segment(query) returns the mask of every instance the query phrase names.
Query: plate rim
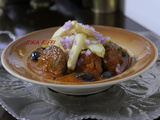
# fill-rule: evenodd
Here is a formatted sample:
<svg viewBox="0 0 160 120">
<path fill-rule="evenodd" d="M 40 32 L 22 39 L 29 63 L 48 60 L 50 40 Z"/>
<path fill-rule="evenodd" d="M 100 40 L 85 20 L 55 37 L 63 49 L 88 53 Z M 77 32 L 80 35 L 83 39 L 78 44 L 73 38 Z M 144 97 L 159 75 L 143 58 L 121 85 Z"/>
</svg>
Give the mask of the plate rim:
<svg viewBox="0 0 160 120">
<path fill-rule="evenodd" d="M 44 85 L 52 87 L 59 87 L 68 88 L 68 86 L 72 88 L 81 88 L 82 86 L 86 88 L 90 88 L 100 86 L 112 85 L 117 83 L 122 82 L 126 80 L 130 79 L 143 73 L 152 67 L 156 61 L 158 56 L 158 51 L 155 45 L 147 38 L 143 36 L 138 34 L 135 32 L 121 28 L 107 26 L 95 25 L 91 25 L 92 27 L 107 28 L 116 29 L 128 32 L 132 34 L 138 35 L 139 36 L 147 41 L 154 49 L 155 55 L 153 61 L 149 64 L 147 68 L 142 70 L 135 74 L 127 77 L 112 81 L 109 81 L 109 79 L 105 79 L 101 81 L 92 82 L 88 82 L 84 84 L 80 84 L 72 83 L 74 84 L 68 83 L 62 83 L 64 82 L 56 83 L 49 83 L 41 81 L 38 81 L 27 78 L 24 77 L 19 75 L 15 72 L 9 69 L 10 68 L 8 64 L 7 66 L 7 63 L 4 58 L 6 58 L 6 55 L 5 55 L 8 49 L 9 48 L 19 41 L 20 41 L 25 38 L 29 36 L 35 35 L 35 34 L 52 30 L 58 29 L 61 26 L 57 27 L 53 27 L 40 30 L 34 31 L 25 35 L 10 43 L 3 51 L 1 57 L 2 64 L 5 69 L 11 74 L 16 77 L 27 82 L 30 82 L 35 84 Z"/>
</svg>

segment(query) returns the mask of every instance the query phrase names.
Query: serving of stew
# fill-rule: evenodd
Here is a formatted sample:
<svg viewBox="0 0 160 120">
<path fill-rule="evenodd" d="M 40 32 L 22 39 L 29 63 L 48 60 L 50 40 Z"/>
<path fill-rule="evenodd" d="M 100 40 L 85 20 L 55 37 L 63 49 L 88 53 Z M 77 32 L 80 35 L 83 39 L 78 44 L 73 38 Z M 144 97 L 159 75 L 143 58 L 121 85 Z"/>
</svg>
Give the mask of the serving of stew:
<svg viewBox="0 0 160 120">
<path fill-rule="evenodd" d="M 132 61 L 130 56 L 127 51 L 115 43 L 114 43 L 106 37 L 102 39 L 102 35 L 95 36 L 99 32 L 92 34 L 88 34 L 88 32 L 96 32 L 93 28 L 86 26 L 80 24 L 83 30 L 83 28 L 84 28 L 91 31 L 87 31 L 86 36 L 85 34 L 81 32 L 85 32 L 84 30 L 80 31 L 76 29 L 76 25 L 80 23 L 76 23 L 69 21 L 68 20 L 67 24 L 71 24 L 69 30 L 68 28 L 63 31 L 59 29 L 60 33 L 57 39 L 57 35 L 53 35 L 52 40 L 58 41 L 54 43 L 56 44 L 45 45 L 33 51 L 30 55 L 27 60 L 27 66 L 30 70 L 41 78 L 46 78 L 46 83 L 48 78 L 48 82 L 57 81 L 62 82 L 73 83 L 92 82 L 101 80 L 111 78 L 122 73 L 130 67 Z M 65 45 L 69 43 L 67 43 L 68 37 L 70 40 L 72 36 L 72 41 L 71 45 Z M 62 27 L 64 28 L 66 24 Z M 78 34 L 82 36 L 79 37 Z M 80 43 L 84 42 L 82 45 Z M 69 32 L 72 31 L 72 34 Z M 82 37 L 85 36 L 85 38 Z M 75 28 L 72 27 L 74 26 Z M 63 42 L 62 40 L 63 37 Z M 39 79 L 42 80 L 44 79 Z"/>
</svg>

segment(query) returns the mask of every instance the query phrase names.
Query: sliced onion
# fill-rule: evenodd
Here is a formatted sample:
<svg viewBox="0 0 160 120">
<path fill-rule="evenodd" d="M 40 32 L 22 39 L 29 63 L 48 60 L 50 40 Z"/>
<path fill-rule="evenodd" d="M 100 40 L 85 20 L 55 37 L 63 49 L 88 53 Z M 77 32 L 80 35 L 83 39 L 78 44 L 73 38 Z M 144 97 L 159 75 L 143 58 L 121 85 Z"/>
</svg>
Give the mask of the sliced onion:
<svg viewBox="0 0 160 120">
<path fill-rule="evenodd" d="M 96 32 L 92 32 L 94 33 L 94 38 L 98 40 L 98 42 L 102 44 L 106 42 L 105 41 L 110 39 L 110 37 L 103 37 L 101 33 Z"/>
<path fill-rule="evenodd" d="M 59 37 L 59 39 L 64 48 L 66 49 L 71 47 L 73 43 L 73 41 L 75 37 L 75 35 L 71 35 L 73 36 L 67 36 Z"/>
<path fill-rule="evenodd" d="M 74 46 L 76 43 L 76 41 L 73 41 Z"/>
<path fill-rule="evenodd" d="M 120 68 L 120 64 L 117 64 L 116 69 L 115 67 L 115 72 L 119 74 L 121 73 Z"/>
<path fill-rule="evenodd" d="M 65 29 L 69 30 L 72 26 L 71 20 L 70 20 L 66 22 L 65 23 L 63 26 Z"/>
<path fill-rule="evenodd" d="M 72 52 L 72 50 L 69 50 L 68 55 L 70 56 Z"/>
<path fill-rule="evenodd" d="M 87 55 L 85 56 L 89 56 L 91 53 L 92 52 L 88 49 L 85 54 Z"/>
<path fill-rule="evenodd" d="M 85 25 L 81 23 L 77 23 L 83 26 L 88 28 L 89 29 L 93 31 L 94 31 L 96 30 L 92 27 L 86 24 L 87 25 Z"/>
<path fill-rule="evenodd" d="M 92 44 L 94 44 L 98 43 L 98 41 L 91 41 Z"/>
<path fill-rule="evenodd" d="M 94 31 L 96 30 L 92 27 L 88 25 L 82 25 L 93 31 Z"/>
<path fill-rule="evenodd" d="M 85 43 L 88 44 L 90 44 L 90 40 L 86 39 L 85 38 Z"/>
</svg>

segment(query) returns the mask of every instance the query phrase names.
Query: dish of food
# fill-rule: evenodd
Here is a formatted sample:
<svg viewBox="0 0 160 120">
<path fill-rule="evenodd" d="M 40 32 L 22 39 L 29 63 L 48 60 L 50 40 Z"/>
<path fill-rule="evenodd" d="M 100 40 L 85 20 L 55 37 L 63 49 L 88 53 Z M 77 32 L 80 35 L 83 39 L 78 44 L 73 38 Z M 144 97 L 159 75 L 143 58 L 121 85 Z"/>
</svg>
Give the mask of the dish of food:
<svg viewBox="0 0 160 120">
<path fill-rule="evenodd" d="M 144 37 L 130 31 L 118 28 L 109 27 L 105 26 L 91 26 L 80 24 L 75 21 L 69 21 L 61 27 L 57 27 L 36 31 L 26 35 L 20 38 L 8 45 L 5 49 L 2 54 L 2 64 L 7 71 L 13 75 L 25 81 L 36 84 L 45 86 L 62 93 L 76 95 L 81 95 L 95 93 L 106 89 L 112 85 L 132 78 L 141 74 L 150 68 L 155 62 L 157 58 L 157 49 L 151 41 Z M 87 73 L 89 79 L 84 77 Z M 71 41 L 71 44 L 65 40 Z M 116 57 L 114 60 L 112 56 Z M 105 76 L 104 74 L 108 74 Z"/>
<path fill-rule="evenodd" d="M 85 25 L 81 24 L 76 21 L 68 21 L 53 34 L 52 38 L 44 42 L 41 47 L 33 51 L 29 57 L 27 61 L 27 67 L 33 72 L 38 75 L 40 80 L 48 82 L 56 81 L 76 83 L 83 82 L 91 82 L 101 80 L 113 77 L 122 73 L 130 67 L 133 59 L 126 50 L 111 41 L 110 37 L 103 37 L 101 33 L 96 32 L 94 28 L 89 26 L 90 25 Z"/>
</svg>

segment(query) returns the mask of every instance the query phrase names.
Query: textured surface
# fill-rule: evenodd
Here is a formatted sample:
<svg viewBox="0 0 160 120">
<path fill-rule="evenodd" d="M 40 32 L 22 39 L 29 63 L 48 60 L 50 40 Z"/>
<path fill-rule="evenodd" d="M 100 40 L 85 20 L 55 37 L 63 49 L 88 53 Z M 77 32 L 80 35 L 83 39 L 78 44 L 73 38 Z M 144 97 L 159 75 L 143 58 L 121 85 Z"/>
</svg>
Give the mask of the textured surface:
<svg viewBox="0 0 160 120">
<path fill-rule="evenodd" d="M 14 77 L 5 71 L 0 64 L 0 102 L 3 107 L 11 114 L 18 119 L 41 120 L 51 120 L 53 119 L 60 120 L 64 119 L 69 120 L 80 120 L 84 118 L 94 118 L 106 120 L 112 119 L 113 120 L 136 120 L 134 119 L 141 120 L 151 120 L 160 116 L 160 82 L 160 70 L 159 72 L 160 61 L 157 59 L 157 63 L 149 70 L 143 74 L 131 80 L 117 84 L 104 91 L 100 93 L 86 96 L 71 96 L 59 93 L 52 91 L 47 88 L 36 85 L 25 83 Z M 141 32 L 141 34 L 147 37 L 152 40 L 156 45 L 158 47 L 160 41 L 158 41 L 158 37 L 148 32 Z"/>
</svg>

